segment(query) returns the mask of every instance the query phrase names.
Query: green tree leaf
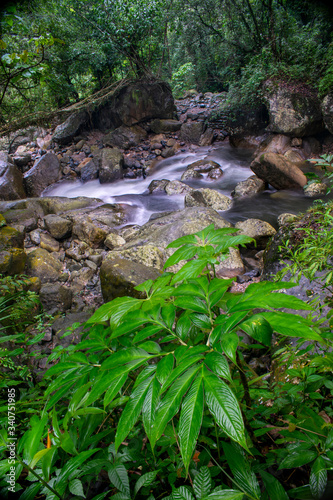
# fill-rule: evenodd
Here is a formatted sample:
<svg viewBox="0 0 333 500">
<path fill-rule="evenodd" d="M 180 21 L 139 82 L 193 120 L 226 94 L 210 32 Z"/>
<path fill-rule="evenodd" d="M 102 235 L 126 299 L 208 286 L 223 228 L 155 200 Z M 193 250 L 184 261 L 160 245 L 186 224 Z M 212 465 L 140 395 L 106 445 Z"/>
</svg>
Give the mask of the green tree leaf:
<svg viewBox="0 0 333 500">
<path fill-rule="evenodd" d="M 157 470 L 155 471 L 146 473 L 141 476 L 136 483 L 134 489 L 134 497 L 142 487 L 146 487 L 150 485 L 155 479 L 159 471 Z"/>
<path fill-rule="evenodd" d="M 315 461 L 311 469 L 309 484 L 310 484 L 310 489 L 313 496 L 316 500 L 321 498 L 325 491 L 327 484 L 328 479 L 325 461 L 320 455 Z"/>
<path fill-rule="evenodd" d="M 130 491 L 128 475 L 126 468 L 123 464 L 119 464 L 115 465 L 113 464 L 109 466 L 108 473 L 109 478 L 112 484 L 121 492 L 130 497 Z"/>
<path fill-rule="evenodd" d="M 280 482 L 273 476 L 265 471 L 261 471 L 260 474 L 263 480 L 264 485 L 267 492 L 269 496 L 270 500 L 286 500 L 290 499 Z"/>
<path fill-rule="evenodd" d="M 78 479 L 74 479 L 69 482 L 69 490 L 71 494 L 85 498 L 85 494 L 84 494 L 82 482 Z"/>
<path fill-rule="evenodd" d="M 317 458 L 318 453 L 312 450 L 304 450 L 300 451 L 295 451 L 287 455 L 282 461 L 279 467 L 279 470 L 284 469 L 297 468 L 311 462 Z"/>
<path fill-rule="evenodd" d="M 206 466 L 202 466 L 199 472 L 195 477 L 193 481 L 193 488 L 197 499 L 199 500 L 203 499 L 208 495 L 212 488 L 212 482 L 210 472 L 208 467 Z"/>
</svg>

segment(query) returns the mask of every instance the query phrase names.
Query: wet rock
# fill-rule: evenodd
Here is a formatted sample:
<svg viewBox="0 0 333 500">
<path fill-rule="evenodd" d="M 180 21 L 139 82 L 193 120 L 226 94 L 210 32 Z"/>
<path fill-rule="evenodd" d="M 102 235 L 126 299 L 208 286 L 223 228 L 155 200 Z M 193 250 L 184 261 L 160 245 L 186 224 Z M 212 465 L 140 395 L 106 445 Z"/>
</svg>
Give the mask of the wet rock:
<svg viewBox="0 0 333 500">
<path fill-rule="evenodd" d="M 203 134 L 201 136 L 199 142 L 199 146 L 201 147 L 208 146 L 212 144 L 214 140 L 214 130 L 211 128 L 207 128 Z"/>
<path fill-rule="evenodd" d="M 46 250 L 40 248 L 32 251 L 28 254 L 26 263 L 27 275 L 40 278 L 42 283 L 53 282 L 58 281 L 62 268 L 62 264 L 55 258 Z"/>
<path fill-rule="evenodd" d="M 269 183 L 276 189 L 300 189 L 304 187 L 307 182 L 307 178 L 297 164 L 291 162 L 281 155 L 273 153 L 265 153 L 259 156 L 251 163 L 250 167 L 255 174 L 265 182 Z"/>
<path fill-rule="evenodd" d="M 257 249 L 262 249 L 266 247 L 268 241 L 271 237 L 275 235 L 276 231 L 270 224 L 264 221 L 257 219 L 248 219 L 244 221 L 240 221 L 236 223 L 235 227 L 240 230 L 238 234 L 243 234 L 250 237 L 255 239 L 257 245 Z"/>
<path fill-rule="evenodd" d="M 152 180 L 148 187 L 149 192 L 152 193 L 156 191 L 165 191 L 165 188 L 170 181 L 166 179 L 162 179 L 162 180 Z"/>
<path fill-rule="evenodd" d="M 18 199 L 25 198 L 26 194 L 23 185 L 23 177 L 21 171 L 14 165 L 12 163 L 9 156 L 5 153 L 1 152 L 0 155 L 0 200 L 14 200 Z"/>
<path fill-rule="evenodd" d="M 283 213 L 278 216 L 277 220 L 279 227 L 292 222 L 296 219 L 297 216 L 295 214 L 287 213 Z"/>
<path fill-rule="evenodd" d="M 95 248 L 103 243 L 108 233 L 106 230 L 101 228 L 96 225 L 91 221 L 87 220 L 82 220 L 78 222 L 74 223 L 72 230 L 73 235 L 77 236 L 78 239 L 86 243 Z"/>
<path fill-rule="evenodd" d="M 74 113 L 67 118 L 63 123 L 57 126 L 53 135 L 53 140 L 61 144 L 66 144 L 72 141 L 73 137 L 77 135 L 79 131 L 87 122 L 89 118 L 88 113 L 82 110 Z"/>
<path fill-rule="evenodd" d="M 15 275 L 23 273 L 25 266 L 27 256 L 24 250 L 20 248 L 9 248 L 5 250 L 0 250 L 0 274 L 7 275 Z"/>
<path fill-rule="evenodd" d="M 260 151 L 267 153 L 271 153 L 284 154 L 291 146 L 291 138 L 288 136 L 280 134 L 270 134 L 260 145 Z"/>
<path fill-rule="evenodd" d="M 122 153 L 116 148 L 104 148 L 102 153 L 101 162 L 99 173 L 100 184 L 111 182 L 115 180 L 123 178 L 123 165 L 124 161 Z"/>
<path fill-rule="evenodd" d="M 126 242 L 124 238 L 123 238 L 119 235 L 115 233 L 109 233 L 104 242 L 105 246 L 110 249 L 115 249 L 113 248 L 118 247 L 124 245 Z"/>
<path fill-rule="evenodd" d="M 43 210 L 44 214 L 55 214 L 59 215 L 65 212 L 81 209 L 88 207 L 93 207 L 97 205 L 102 203 L 102 200 L 94 198 L 82 197 L 71 198 L 61 197 L 43 197 L 36 200 Z"/>
<path fill-rule="evenodd" d="M 32 156 L 31 151 L 28 151 L 25 146 L 19 146 L 19 148 L 18 148 L 13 156 L 13 160 L 15 165 L 19 168 L 24 168 L 31 160 Z"/>
<path fill-rule="evenodd" d="M 188 123 L 183 123 L 180 130 L 180 139 L 185 142 L 193 144 L 199 144 L 200 140 L 205 128 L 205 126 L 203 122 L 186 122 Z"/>
<path fill-rule="evenodd" d="M 322 102 L 321 108 L 325 125 L 331 134 L 333 134 L 333 93 L 329 93 L 331 94 L 326 95 Z"/>
<path fill-rule="evenodd" d="M 60 162 L 55 154 L 51 153 L 47 153 L 36 161 L 33 166 L 29 171 L 24 174 L 24 185 L 28 196 L 35 197 L 39 196 L 45 188 L 54 183 L 58 180 L 61 174 Z"/>
<path fill-rule="evenodd" d="M 77 170 L 79 171 L 81 179 L 84 183 L 90 180 L 95 179 L 98 177 L 99 171 L 98 160 L 93 158 L 86 158 L 78 165 Z"/>
<path fill-rule="evenodd" d="M 69 258 L 73 259 L 78 262 L 80 262 L 80 261 L 91 257 L 88 244 L 87 243 L 73 240 L 75 241 L 71 241 L 69 248 L 65 250 L 65 255 Z"/>
<path fill-rule="evenodd" d="M 235 187 L 231 194 L 234 198 L 238 198 L 248 196 L 252 196 L 256 194 L 265 190 L 265 182 L 254 174 L 247 179 L 238 183 Z"/>
<path fill-rule="evenodd" d="M 270 81 L 265 83 L 265 90 L 266 98 L 269 110 L 269 125 L 268 130 L 277 133 L 289 135 L 296 137 L 303 137 L 309 135 L 314 135 L 322 131 L 324 127 L 322 115 L 318 98 L 312 93 L 308 87 L 304 86 L 302 88 L 290 85 L 278 85 Z"/>
<path fill-rule="evenodd" d="M 59 242 L 47 233 L 41 233 L 40 236 L 40 247 L 48 251 L 49 252 L 58 252 L 60 248 Z"/>
<path fill-rule="evenodd" d="M 245 267 L 240 254 L 238 248 L 230 248 L 229 250 L 230 256 L 225 259 L 215 266 L 216 276 L 222 278 L 231 278 L 236 276 L 241 275 L 245 272 Z"/>
<path fill-rule="evenodd" d="M 167 195 L 178 195 L 191 192 L 193 189 L 191 188 L 186 184 L 176 180 L 172 181 L 168 181 L 164 189 Z"/>
<path fill-rule="evenodd" d="M 72 302 L 72 291 L 70 288 L 60 284 L 61 283 L 45 283 L 41 288 L 39 297 L 41 302 L 43 306 L 45 312 L 52 311 L 53 313 L 57 311 L 64 312 L 71 308 Z"/>
<path fill-rule="evenodd" d="M 137 262 L 135 263 L 129 260 L 122 258 L 116 257 L 104 261 L 100 270 L 100 278 L 102 291 L 104 302 L 110 301 L 117 297 L 128 296 L 133 296 L 139 298 L 143 298 L 142 292 L 134 291 L 134 287 L 149 279 L 155 280 L 160 274 L 157 270 Z"/>
<path fill-rule="evenodd" d="M 57 240 L 61 240 L 69 237 L 71 234 L 73 224 L 72 221 L 54 214 L 50 214 L 45 216 L 44 220 L 47 230 L 50 232 L 51 236 Z"/>
<path fill-rule="evenodd" d="M 153 132 L 157 134 L 163 133 L 174 132 L 180 130 L 182 124 L 181 122 L 177 120 L 167 119 L 155 119 L 150 123 L 150 127 Z"/>
<path fill-rule="evenodd" d="M 4 226 L 0 228 L 0 250 L 14 247 L 24 249 L 24 234 L 16 229 L 8 226 Z"/>
<path fill-rule="evenodd" d="M 210 170 L 207 174 L 207 177 L 212 180 L 216 180 L 222 177 L 223 173 L 222 169 L 218 167 L 219 168 L 214 168 Z"/>
<path fill-rule="evenodd" d="M 199 206 L 210 207 L 215 210 L 227 210 L 231 208 L 232 202 L 228 197 L 217 191 L 207 188 L 201 188 L 201 189 L 193 191 L 185 195 L 185 207 L 197 207 Z"/>
<path fill-rule="evenodd" d="M 29 235 L 31 242 L 35 245 L 39 245 L 41 240 L 41 229 L 36 229 L 30 232 L 29 231 Z"/>
<path fill-rule="evenodd" d="M 117 147 L 123 149 L 127 149 L 138 146 L 141 142 L 145 140 L 147 136 L 147 132 L 143 128 L 138 125 L 134 125 L 130 127 L 123 125 L 106 135 L 103 139 L 103 144 L 106 146 Z"/>
<path fill-rule="evenodd" d="M 214 177 L 218 173 L 220 178 L 224 174 L 218 163 L 211 160 L 203 159 L 192 163 L 188 165 L 186 171 L 182 174 L 181 180 L 185 180 L 193 178 L 203 178 L 203 174 L 210 174 L 214 169 Z"/>
<path fill-rule="evenodd" d="M 328 187 L 326 184 L 322 183 L 311 183 L 304 188 L 304 194 L 308 197 L 317 197 L 321 196 L 326 195 Z"/>
<path fill-rule="evenodd" d="M 293 149 L 289 149 L 284 153 L 284 157 L 289 161 L 294 163 L 301 162 L 305 160 L 305 156 L 301 150 L 298 150 L 294 148 Z"/>
</svg>

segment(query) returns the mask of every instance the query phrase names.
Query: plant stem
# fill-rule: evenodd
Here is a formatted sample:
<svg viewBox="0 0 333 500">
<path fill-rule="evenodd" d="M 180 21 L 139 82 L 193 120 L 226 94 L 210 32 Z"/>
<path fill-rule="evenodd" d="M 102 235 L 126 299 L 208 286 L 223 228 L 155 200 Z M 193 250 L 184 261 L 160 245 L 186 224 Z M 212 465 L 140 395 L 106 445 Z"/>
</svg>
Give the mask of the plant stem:
<svg viewBox="0 0 333 500">
<path fill-rule="evenodd" d="M 27 464 L 25 463 L 16 455 L 16 458 L 17 460 L 23 467 L 28 469 L 30 473 L 31 473 L 48 489 L 59 498 L 62 500 L 63 497 L 47 483 L 44 479 Z"/>
</svg>

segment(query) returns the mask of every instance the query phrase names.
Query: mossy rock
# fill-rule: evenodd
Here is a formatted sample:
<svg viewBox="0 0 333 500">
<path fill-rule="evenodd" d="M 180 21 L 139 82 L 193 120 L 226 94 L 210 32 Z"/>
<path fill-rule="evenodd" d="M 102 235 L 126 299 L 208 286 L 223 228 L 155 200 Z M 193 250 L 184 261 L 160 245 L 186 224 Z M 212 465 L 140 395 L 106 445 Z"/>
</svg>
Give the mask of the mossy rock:
<svg viewBox="0 0 333 500">
<path fill-rule="evenodd" d="M 25 267 L 27 256 L 24 250 L 19 248 L 10 248 L 6 250 L 0 251 L 0 274 L 7 275 L 14 275 L 23 273 Z"/>
<path fill-rule="evenodd" d="M 26 267 L 28 276 L 32 276 L 40 278 L 42 283 L 50 282 L 54 282 L 58 280 L 62 269 L 62 264 L 47 251 L 43 249 L 36 249 L 28 254 L 27 259 Z"/>
<path fill-rule="evenodd" d="M 16 229 L 13 228 L 8 226 L 4 226 L 0 228 L 0 249 L 17 248 L 23 248 L 24 244 L 24 234 Z"/>
</svg>

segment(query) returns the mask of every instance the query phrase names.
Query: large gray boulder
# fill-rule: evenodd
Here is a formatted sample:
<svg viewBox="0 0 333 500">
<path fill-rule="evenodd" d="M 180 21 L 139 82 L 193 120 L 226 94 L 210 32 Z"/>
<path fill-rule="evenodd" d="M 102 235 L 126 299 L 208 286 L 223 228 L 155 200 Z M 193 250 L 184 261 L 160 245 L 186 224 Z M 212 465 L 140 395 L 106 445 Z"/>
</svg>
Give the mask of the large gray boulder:
<svg viewBox="0 0 333 500">
<path fill-rule="evenodd" d="M 29 253 L 27 257 L 26 267 L 26 271 L 27 275 L 40 278 L 42 283 L 53 282 L 58 281 L 61 273 L 62 268 L 62 264 L 46 250 L 38 248 Z"/>
<path fill-rule="evenodd" d="M 235 198 L 245 197 L 254 195 L 265 190 L 265 182 L 254 174 L 247 179 L 238 183 L 235 187 L 231 194 Z"/>
<path fill-rule="evenodd" d="M 26 194 L 23 185 L 23 177 L 21 172 L 18 167 L 12 164 L 9 159 L 7 154 L 7 162 L 3 153 L 2 155 L 3 159 L 0 158 L 0 200 L 15 200 L 25 198 Z"/>
<path fill-rule="evenodd" d="M 56 155 L 52 153 L 47 153 L 36 161 L 31 169 L 24 174 L 24 184 L 28 196 L 33 197 L 38 197 L 43 192 L 45 188 L 59 180 L 61 173 L 60 163 Z"/>
<path fill-rule="evenodd" d="M 123 172 L 124 158 L 122 154 L 118 148 L 104 148 L 102 154 L 99 172 L 99 178 L 101 184 L 111 182 L 115 180 L 121 179 L 123 176 Z"/>
<path fill-rule="evenodd" d="M 64 122 L 57 126 L 53 135 L 53 140 L 61 144 L 66 144 L 72 141 L 72 139 L 76 136 L 86 123 L 88 120 L 89 116 L 87 112 L 83 110 L 75 112 L 67 118 Z"/>
<path fill-rule="evenodd" d="M 284 156 L 273 153 L 264 153 L 256 158 L 251 164 L 250 166 L 253 172 L 261 179 L 272 186 L 276 189 L 302 189 L 307 182 L 307 178 L 299 167 L 300 164 L 293 163 L 287 160 Z"/>
<path fill-rule="evenodd" d="M 201 136 L 204 133 L 205 127 L 204 123 L 200 121 L 201 122 L 191 122 L 183 123 L 180 130 L 180 137 L 182 141 L 189 143 L 195 144 L 199 144 Z"/>
<path fill-rule="evenodd" d="M 317 134 L 323 130 L 324 126 L 320 103 L 316 95 L 306 86 L 299 87 L 290 85 L 281 85 L 270 81 L 265 84 L 264 88 L 265 96 L 269 112 L 269 125 L 267 129 L 272 132 L 289 135 L 295 137 L 300 137 Z"/>
<path fill-rule="evenodd" d="M 116 147 L 124 149 L 128 149 L 136 146 L 144 140 L 147 136 L 147 132 L 143 128 L 138 125 L 134 125 L 130 127 L 123 125 L 106 135 L 103 139 L 103 144 L 107 146 Z"/>
<path fill-rule="evenodd" d="M 194 207 L 199 206 L 210 207 L 215 210 L 225 211 L 232 207 L 232 200 L 225 195 L 216 190 L 211 189 L 207 188 L 202 188 L 197 190 L 193 190 L 185 195 L 185 207 Z"/>
<path fill-rule="evenodd" d="M 153 132 L 157 134 L 169 132 L 175 132 L 179 130 L 180 130 L 182 124 L 181 122 L 177 120 L 167 119 L 154 119 L 150 124 L 150 128 Z"/>
<path fill-rule="evenodd" d="M 327 128 L 332 135 L 333 133 L 333 93 L 326 95 L 323 100 L 322 105 L 322 111 L 324 122 Z"/>
</svg>

